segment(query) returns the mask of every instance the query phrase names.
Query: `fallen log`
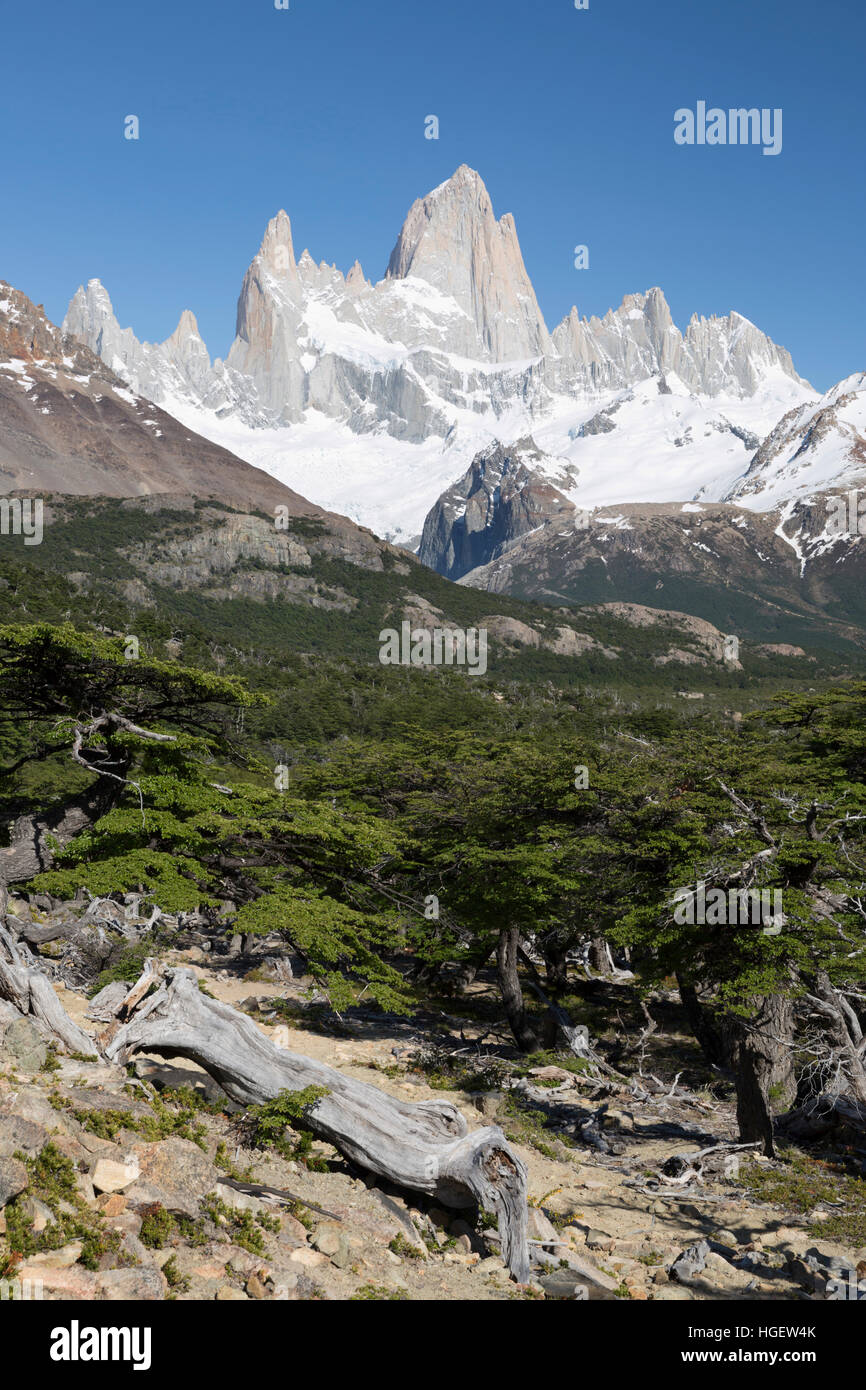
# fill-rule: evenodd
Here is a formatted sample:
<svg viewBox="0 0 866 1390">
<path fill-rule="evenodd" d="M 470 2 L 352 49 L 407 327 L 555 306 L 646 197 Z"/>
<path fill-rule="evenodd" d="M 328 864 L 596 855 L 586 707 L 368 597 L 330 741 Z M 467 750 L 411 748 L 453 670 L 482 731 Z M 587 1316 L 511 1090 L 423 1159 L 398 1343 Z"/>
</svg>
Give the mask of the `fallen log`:
<svg viewBox="0 0 866 1390">
<path fill-rule="evenodd" d="M 503 1258 L 517 1280 L 524 1283 L 530 1275 L 527 1236 L 527 1170 L 496 1126 L 469 1132 L 465 1118 L 446 1101 L 404 1102 L 317 1061 L 277 1047 L 246 1015 L 201 993 L 193 972 L 179 968 L 167 971 L 164 985 L 137 1003 L 130 1019 L 119 1028 L 105 1048 L 109 1060 L 123 1063 L 136 1052 L 186 1057 L 207 1070 L 234 1101 L 247 1105 L 261 1104 L 282 1094 L 319 1086 L 327 1091 L 305 1112 L 304 1125 L 355 1163 L 403 1188 L 430 1194 L 447 1206 L 462 1208 L 478 1205 L 497 1216 Z"/>
<path fill-rule="evenodd" d="M 34 967 L 27 964 L 21 949 L 2 925 L 0 925 L 0 998 L 9 1002 L 23 1015 L 32 1017 L 43 1034 L 61 1045 L 66 1051 L 97 1058 L 99 1053 L 90 1036 L 75 1024 L 63 1008 L 49 980 Z"/>
<path fill-rule="evenodd" d="M 776 1121 L 776 1128 L 788 1138 L 807 1142 L 822 1138 L 839 1127 L 847 1127 L 858 1132 L 866 1131 L 866 1106 L 855 1097 L 844 1093 L 823 1093 L 809 1099 L 806 1103 L 778 1117 Z"/>
</svg>

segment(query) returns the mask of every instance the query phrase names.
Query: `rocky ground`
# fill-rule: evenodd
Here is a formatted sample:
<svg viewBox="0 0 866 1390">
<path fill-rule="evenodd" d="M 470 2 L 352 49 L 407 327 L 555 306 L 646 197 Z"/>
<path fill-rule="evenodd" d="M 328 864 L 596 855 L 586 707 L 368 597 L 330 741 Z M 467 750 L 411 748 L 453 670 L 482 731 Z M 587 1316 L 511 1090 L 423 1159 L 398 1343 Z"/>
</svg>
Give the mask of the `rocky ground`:
<svg viewBox="0 0 866 1390">
<path fill-rule="evenodd" d="M 0 1008 L 0 1277 L 7 1292 L 36 1287 L 49 1299 L 311 1299 L 480 1300 L 573 1298 L 638 1300 L 797 1300 L 828 1297 L 827 1278 L 865 1269 L 866 1251 L 814 1236 L 816 1225 L 833 1214 L 826 1207 L 796 1216 L 756 1200 L 738 1174 L 738 1158 L 684 1190 L 662 1174 L 678 1170 L 669 1160 L 734 1139 L 731 1106 L 677 1091 L 637 1101 L 632 1089 L 607 1089 L 603 1153 L 576 1138 L 597 1104 L 587 1079 L 567 1066 L 546 1065 L 520 1077 L 496 1062 L 484 1090 L 445 1090 L 472 1126 L 500 1123 L 529 1170 L 530 1232 L 538 1265 L 531 1284 L 515 1285 L 498 1256 L 498 1235 L 472 1212 L 445 1211 L 357 1171 L 327 1145 L 315 1142 L 307 1153 L 253 1146 L 238 1109 L 212 1080 L 191 1063 L 141 1057 L 128 1067 L 106 1066 L 55 1054 L 32 1021 Z M 247 1010 L 279 1044 L 321 1060 L 404 1099 L 443 1098 L 443 1084 L 419 1021 L 352 1018 L 335 1033 L 305 1009 L 310 981 L 272 979 L 273 964 L 250 971 L 250 963 L 192 946 L 166 953 L 163 961 L 191 967 L 214 997 Z M 103 1026 L 85 991 L 56 981 L 55 988 L 70 1015 L 96 1037 Z M 17 918 L 44 924 L 51 914 L 18 902 Z M 450 1028 L 467 1038 L 465 1018 L 438 1022 L 439 1039 Z M 287 1195 L 241 1191 L 258 1184 Z M 279 1001 L 294 1001 L 298 1009 L 280 1013 Z"/>
</svg>

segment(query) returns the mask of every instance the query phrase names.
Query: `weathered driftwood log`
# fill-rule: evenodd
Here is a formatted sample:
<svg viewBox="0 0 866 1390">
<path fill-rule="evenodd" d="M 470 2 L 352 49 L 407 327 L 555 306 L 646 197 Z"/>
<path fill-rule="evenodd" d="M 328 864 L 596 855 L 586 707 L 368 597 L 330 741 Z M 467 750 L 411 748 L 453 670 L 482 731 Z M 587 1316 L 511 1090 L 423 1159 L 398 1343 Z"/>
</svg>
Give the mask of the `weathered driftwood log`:
<svg viewBox="0 0 866 1390">
<path fill-rule="evenodd" d="M 234 1009 L 201 993 L 195 976 L 186 969 L 166 971 L 166 983 L 142 1002 L 105 1047 L 109 1060 L 123 1062 L 138 1051 L 191 1058 L 211 1074 L 233 1100 L 249 1105 L 263 1103 L 284 1092 L 322 1086 L 327 1092 L 308 1110 L 304 1123 L 358 1165 L 406 1189 L 424 1192 L 455 1208 L 478 1205 L 497 1216 L 504 1259 L 519 1282 L 528 1279 L 526 1169 L 498 1128 L 488 1127 L 469 1133 L 465 1119 L 454 1106 L 442 1100 L 407 1104 L 320 1062 L 285 1050 L 270 1041 L 251 1020 Z"/>
<path fill-rule="evenodd" d="M 14 1005 L 21 1014 L 32 1016 L 43 1034 L 59 1043 L 68 1051 L 95 1058 L 100 1055 L 89 1035 L 76 1025 L 63 1008 L 49 980 L 34 967 L 27 964 L 20 949 L 4 927 L 0 924 L 0 997 Z"/>
</svg>

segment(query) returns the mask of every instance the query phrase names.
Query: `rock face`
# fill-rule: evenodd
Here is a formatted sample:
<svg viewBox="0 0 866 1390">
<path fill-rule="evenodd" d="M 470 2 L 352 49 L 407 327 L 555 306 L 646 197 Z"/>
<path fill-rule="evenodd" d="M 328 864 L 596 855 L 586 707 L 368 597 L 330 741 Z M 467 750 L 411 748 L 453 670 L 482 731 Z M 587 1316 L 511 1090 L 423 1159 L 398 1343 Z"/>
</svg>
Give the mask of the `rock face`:
<svg viewBox="0 0 866 1390">
<path fill-rule="evenodd" d="M 693 315 L 684 336 L 674 324 L 663 291 L 656 286 L 643 294 L 627 294 L 617 310 L 610 310 L 604 317 L 581 318 L 575 308 L 553 333 L 554 344 L 562 359 L 559 381 L 572 389 L 609 389 L 632 384 L 649 377 L 675 374 L 691 391 L 710 396 L 752 396 L 773 372 L 798 380 L 789 352 L 778 346 L 740 314 L 706 318 Z"/>
<path fill-rule="evenodd" d="M 414 276 L 455 302 L 462 313 L 451 336 L 452 349 L 472 358 L 496 362 L 538 357 L 550 351 L 550 339 L 521 255 L 514 219 L 509 213 L 497 222 L 488 191 L 477 173 L 463 165 L 452 178 L 412 206 L 390 259 L 385 281 L 402 281 Z"/>
<path fill-rule="evenodd" d="M 574 508 L 541 471 L 545 458 L 532 439 L 523 439 L 510 448 L 497 444 L 477 455 L 467 472 L 441 497 L 426 519 L 418 556 L 422 562 L 454 580 L 502 555 L 512 541 L 560 515 L 573 525 Z M 564 477 L 570 476 L 566 467 Z"/>
</svg>

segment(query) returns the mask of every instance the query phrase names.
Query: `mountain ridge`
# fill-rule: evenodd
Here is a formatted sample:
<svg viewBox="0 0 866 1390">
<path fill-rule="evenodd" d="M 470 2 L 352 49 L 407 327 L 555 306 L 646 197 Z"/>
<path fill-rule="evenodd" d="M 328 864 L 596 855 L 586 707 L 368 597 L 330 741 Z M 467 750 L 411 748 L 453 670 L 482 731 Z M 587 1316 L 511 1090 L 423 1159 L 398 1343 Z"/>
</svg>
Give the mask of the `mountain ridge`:
<svg viewBox="0 0 866 1390">
<path fill-rule="evenodd" d="M 133 387 L 202 433 L 329 507 L 413 547 L 430 507 L 486 443 L 509 443 L 544 429 L 547 452 L 569 451 L 582 425 L 617 395 L 647 382 L 671 382 L 706 409 L 718 404 L 738 427 L 762 439 L 787 410 L 815 396 L 786 353 L 741 314 L 692 318 L 684 332 L 675 326 L 661 289 L 628 295 L 602 318 L 581 318 L 576 308 L 550 332 L 539 307 L 510 213 L 497 220 L 488 191 L 477 173 L 463 164 L 452 177 L 410 207 L 381 280 L 372 283 L 356 261 L 348 275 L 305 252 L 296 260 L 290 217 L 282 209 L 269 223 L 240 289 L 234 341 L 224 361 L 210 358 L 188 310 L 164 344 L 140 343 L 130 329 L 121 329 L 102 283 L 95 279 L 76 291 L 63 325 L 101 355 Z M 748 463 L 736 447 L 717 487 L 729 487 Z M 687 495 L 712 485 L 719 469 L 700 468 Z"/>
</svg>

